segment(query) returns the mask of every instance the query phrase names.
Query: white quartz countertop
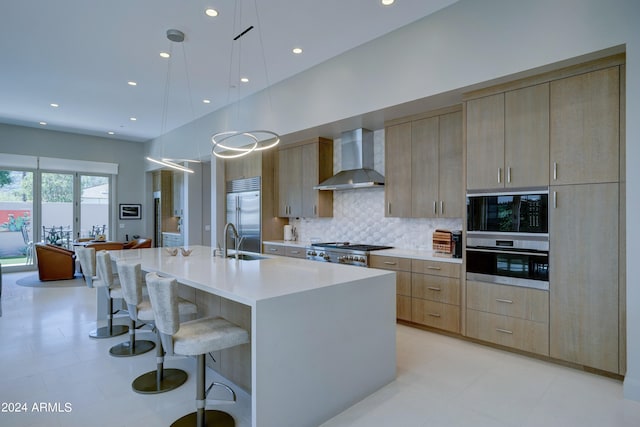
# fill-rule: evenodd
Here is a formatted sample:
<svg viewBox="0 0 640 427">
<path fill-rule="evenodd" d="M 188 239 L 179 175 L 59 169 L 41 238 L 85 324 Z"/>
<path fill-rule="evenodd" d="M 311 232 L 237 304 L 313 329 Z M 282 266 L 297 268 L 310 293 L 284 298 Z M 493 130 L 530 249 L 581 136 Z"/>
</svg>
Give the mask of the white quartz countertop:
<svg viewBox="0 0 640 427">
<path fill-rule="evenodd" d="M 308 291 L 394 273 L 334 263 L 325 263 L 287 257 L 260 255 L 265 258 L 259 260 L 237 261 L 233 258 L 221 258 L 212 256 L 213 248 L 202 246 L 189 246 L 193 253 L 186 257 L 181 255 L 171 256 L 162 248 L 135 249 L 116 251 L 109 251 L 113 260 L 140 263 L 144 272 L 157 272 L 164 276 L 176 278 L 179 282 L 210 293 L 251 306 L 262 300 Z"/>
<path fill-rule="evenodd" d="M 433 250 L 419 249 L 394 248 L 390 249 L 372 251 L 371 254 L 375 255 L 395 257 L 417 259 L 421 260 L 445 262 L 460 264 L 462 264 L 462 259 L 458 258 L 453 258 L 436 255 Z M 267 244 L 289 246 L 295 246 L 303 248 L 311 244 L 307 241 L 292 241 L 277 240 L 273 241 L 264 241 L 263 244 Z"/>
</svg>

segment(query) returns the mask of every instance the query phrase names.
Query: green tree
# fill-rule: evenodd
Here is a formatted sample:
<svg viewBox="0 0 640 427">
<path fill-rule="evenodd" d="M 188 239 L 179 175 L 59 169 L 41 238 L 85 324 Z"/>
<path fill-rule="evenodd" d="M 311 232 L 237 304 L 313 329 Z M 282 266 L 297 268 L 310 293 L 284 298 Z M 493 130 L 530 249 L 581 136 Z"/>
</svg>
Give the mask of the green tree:
<svg viewBox="0 0 640 427">
<path fill-rule="evenodd" d="M 7 185 L 12 183 L 12 178 L 11 180 L 10 172 L 5 170 L 0 170 L 0 187 Z"/>
<path fill-rule="evenodd" d="M 41 174 L 41 196 L 42 202 L 64 202 L 71 203 L 73 198 L 73 175 L 68 174 L 46 173 Z M 24 179 L 22 182 L 23 192 L 26 194 L 33 194 L 33 179 Z"/>
</svg>

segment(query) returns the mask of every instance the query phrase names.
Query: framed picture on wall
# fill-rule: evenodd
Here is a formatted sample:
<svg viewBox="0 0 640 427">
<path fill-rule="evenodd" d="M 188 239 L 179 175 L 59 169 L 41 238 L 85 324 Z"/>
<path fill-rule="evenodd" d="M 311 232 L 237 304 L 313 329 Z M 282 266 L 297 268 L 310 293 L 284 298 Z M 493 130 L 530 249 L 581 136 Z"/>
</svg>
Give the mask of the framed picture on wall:
<svg viewBox="0 0 640 427">
<path fill-rule="evenodd" d="M 119 220 L 134 219 L 141 219 L 141 204 L 119 204 Z"/>
</svg>

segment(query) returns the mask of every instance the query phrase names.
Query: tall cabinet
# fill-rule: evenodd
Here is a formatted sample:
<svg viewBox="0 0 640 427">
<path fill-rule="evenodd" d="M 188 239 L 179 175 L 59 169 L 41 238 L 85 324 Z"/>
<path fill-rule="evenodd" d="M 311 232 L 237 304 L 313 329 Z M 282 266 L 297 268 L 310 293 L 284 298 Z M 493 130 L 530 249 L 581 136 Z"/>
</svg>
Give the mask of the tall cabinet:
<svg viewBox="0 0 640 427">
<path fill-rule="evenodd" d="M 619 180 L 620 166 L 620 67 L 616 66 L 558 80 L 551 82 L 551 169 L 550 173 L 552 205 L 550 209 L 550 356 L 610 372 L 623 373 L 625 363 L 620 361 L 620 346 L 624 338 L 621 333 L 619 311 L 620 214 L 619 207 L 621 202 Z"/>
</svg>

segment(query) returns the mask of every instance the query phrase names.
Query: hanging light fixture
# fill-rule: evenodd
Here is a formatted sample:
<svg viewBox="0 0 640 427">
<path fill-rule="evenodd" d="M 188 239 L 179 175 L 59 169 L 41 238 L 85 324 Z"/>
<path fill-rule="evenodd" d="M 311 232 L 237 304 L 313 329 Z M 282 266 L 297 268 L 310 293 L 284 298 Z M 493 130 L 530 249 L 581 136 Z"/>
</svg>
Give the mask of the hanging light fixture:
<svg viewBox="0 0 640 427">
<path fill-rule="evenodd" d="M 217 132 L 211 139 L 213 145 L 212 154 L 217 157 L 225 159 L 241 157 L 250 154 L 251 152 L 264 150 L 275 147 L 280 141 L 279 135 L 275 132 L 268 130 L 249 130 L 245 131 L 235 130 Z M 240 80 L 240 67 L 241 39 L 255 27 L 250 26 L 244 30 L 233 38 L 230 57 L 229 74 L 229 92 L 235 85 L 232 80 L 233 60 L 233 55 L 235 44 L 238 44 L 238 74 L 236 82 Z M 269 105 L 271 105 L 270 86 L 266 64 L 263 41 L 256 0 L 254 0 L 254 5 L 258 35 L 263 64 L 265 72 L 265 76 L 267 95 L 269 99 Z M 242 23 L 241 16 L 242 5 L 240 1 L 236 3 L 236 14 L 239 19 L 234 20 L 234 34 L 237 30 L 235 26 L 236 22 Z M 235 104 L 237 110 L 239 110 L 239 93 Z"/>
<path fill-rule="evenodd" d="M 169 158 L 155 159 L 149 156 L 145 159 L 154 163 L 177 170 L 190 173 L 194 173 L 194 171 L 187 166 L 182 165 L 177 162 L 182 162 L 183 164 L 193 162 L 199 163 L 201 161 L 186 159 L 173 159 Z M 161 130 L 160 138 L 163 138 L 166 124 L 171 77 L 171 62 L 169 62 L 167 67 L 167 73 L 165 85 L 165 91 L 163 101 L 163 106 Z M 185 35 L 182 31 L 175 29 L 169 29 L 166 33 L 167 38 L 172 42 L 177 43 L 181 43 L 185 40 Z M 189 92 L 189 99 L 191 103 L 191 91 L 189 81 L 189 77 L 186 58 L 186 54 L 183 47 L 183 55 L 187 84 L 187 89 Z M 172 53 L 172 44 L 170 44 L 170 52 L 162 56 L 170 60 Z M 164 152 L 164 142 L 161 150 Z M 191 104 L 192 114 L 193 112 L 193 105 Z"/>
</svg>

